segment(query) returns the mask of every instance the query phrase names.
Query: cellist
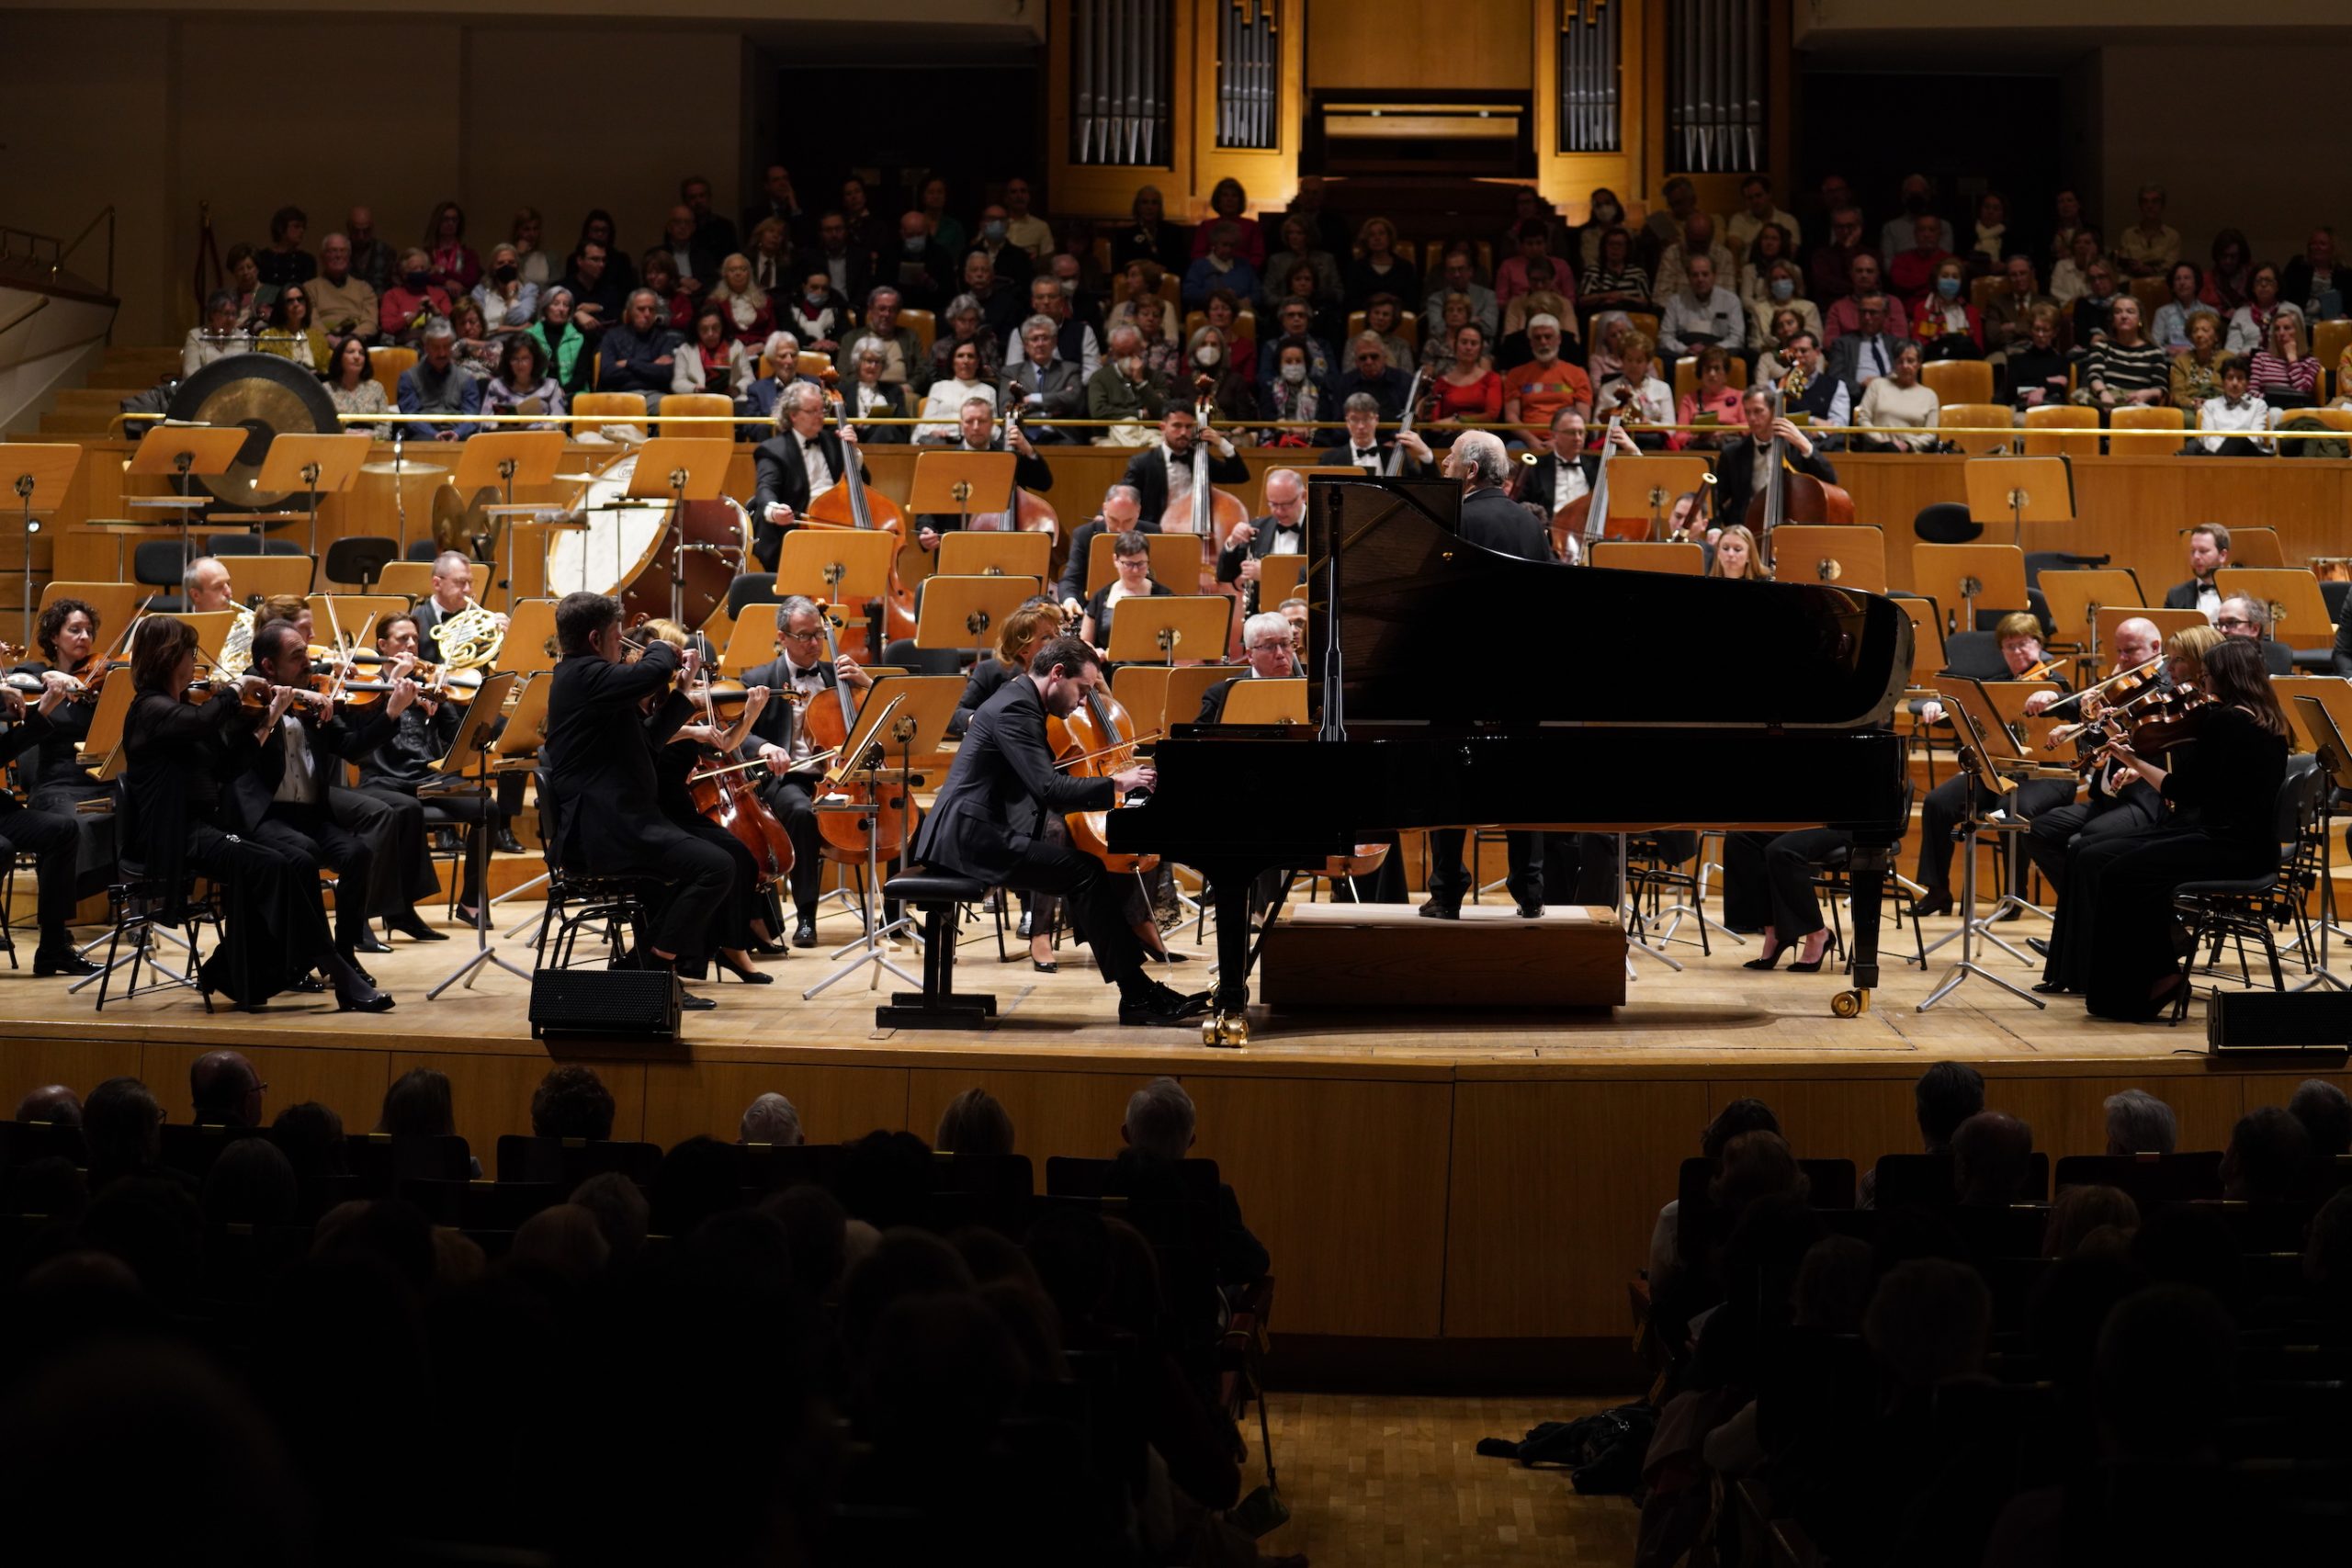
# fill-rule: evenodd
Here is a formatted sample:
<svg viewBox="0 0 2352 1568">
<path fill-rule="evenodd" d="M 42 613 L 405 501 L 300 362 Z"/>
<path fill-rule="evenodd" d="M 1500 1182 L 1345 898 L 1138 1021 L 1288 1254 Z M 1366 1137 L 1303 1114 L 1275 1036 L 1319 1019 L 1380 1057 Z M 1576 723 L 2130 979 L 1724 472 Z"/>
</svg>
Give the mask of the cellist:
<svg viewBox="0 0 2352 1568">
<path fill-rule="evenodd" d="M 1051 490 L 1055 479 L 1046 461 L 1040 456 L 1016 419 L 1010 423 L 1007 441 L 996 437 L 995 406 L 983 397 L 967 398 L 958 412 L 959 440 L 940 449 L 949 452 L 986 453 L 1009 450 L 1015 456 L 1014 484 L 1023 490 L 1042 493 Z M 935 551 L 941 534 L 962 529 L 966 514 L 949 513 L 916 515 L 916 541 L 924 551 Z M 990 495 L 978 510 L 999 510 L 1000 497 Z"/>
<path fill-rule="evenodd" d="M 741 760 L 764 761 L 771 771 L 760 788 L 762 798 L 793 839 L 794 859 L 791 881 L 796 917 L 791 945 L 812 948 L 818 942 L 815 924 L 823 868 L 814 796 L 821 770 L 811 771 L 808 761 L 816 750 L 800 720 L 799 702 L 830 695 L 843 682 L 861 695 L 872 686 L 872 678 L 846 653 L 828 663 L 821 609 L 807 596 L 792 595 L 778 609 L 778 658 L 745 672 L 746 682 L 797 700 L 768 703 L 756 716 L 735 751 Z"/>
<path fill-rule="evenodd" d="M 1838 479 L 1835 469 L 1808 434 L 1781 414 L 1782 396 L 1778 389 L 1761 386 L 1749 388 L 1743 396 L 1742 410 L 1747 428 L 1743 434 L 1726 437 L 1715 465 L 1716 485 L 1715 517 L 1727 523 L 1743 521 L 1752 497 L 1764 491 L 1770 479 L 1770 455 L 1776 439 L 1783 444 L 1786 469 L 1834 486 Z"/>
<path fill-rule="evenodd" d="M 757 487 L 751 511 L 753 521 L 752 553 L 764 571 L 775 570 L 783 534 L 820 497 L 842 480 L 847 450 L 858 444 L 854 428 L 846 426 L 838 432 L 827 429 L 827 403 L 823 389 L 812 381 L 795 381 L 783 388 L 776 403 L 777 434 L 754 449 Z"/>
<path fill-rule="evenodd" d="M 1143 518 L 1159 520 L 1172 500 L 1189 494 L 1193 480 L 1193 445 L 1199 425 L 1193 408 L 1171 404 L 1161 422 L 1159 446 L 1140 450 L 1127 464 L 1120 481 L 1136 489 Z M 1240 486 L 1249 483 L 1249 470 L 1223 430 L 1213 427 L 1205 434 L 1211 448 L 1208 473 L 1212 485 Z"/>
</svg>

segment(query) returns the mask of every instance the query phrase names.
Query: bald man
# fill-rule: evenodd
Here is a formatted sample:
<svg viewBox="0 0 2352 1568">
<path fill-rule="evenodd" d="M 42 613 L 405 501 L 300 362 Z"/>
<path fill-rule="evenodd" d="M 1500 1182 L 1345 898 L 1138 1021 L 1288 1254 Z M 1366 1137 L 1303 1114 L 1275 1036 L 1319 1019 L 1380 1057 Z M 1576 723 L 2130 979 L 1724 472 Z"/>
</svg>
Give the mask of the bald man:
<svg viewBox="0 0 2352 1568">
<path fill-rule="evenodd" d="M 2044 809 L 2030 817 L 2025 841 L 2025 852 L 2053 890 L 2063 895 L 2072 846 L 2111 834 L 2139 831 L 2156 825 L 2163 816 L 2163 801 L 2154 789 L 2129 771 L 2101 769 L 2094 773 L 2087 794 L 2079 801 Z M 2134 617 L 2120 623 L 2111 637 L 2115 658 L 2109 678 L 2155 660 L 2154 680 L 2159 686 L 2170 683 L 2161 655 L 2164 639 L 2158 627 L 2147 618 Z M 2030 716 L 2048 711 L 2064 700 L 2059 693 L 2041 693 L 2028 698 L 2024 710 Z M 2057 716 L 2069 720 L 2080 718 L 2080 703 L 2067 702 Z"/>
<path fill-rule="evenodd" d="M 199 1124 L 236 1127 L 262 1126 L 265 1085 L 248 1058 L 234 1050 L 218 1050 L 201 1054 L 190 1066 L 190 1085 L 195 1121 Z"/>
<path fill-rule="evenodd" d="M 44 1122 L 78 1127 L 83 1120 L 80 1098 L 69 1087 L 60 1084 L 51 1084 L 29 1090 L 17 1105 L 14 1120 L 20 1122 Z"/>
</svg>

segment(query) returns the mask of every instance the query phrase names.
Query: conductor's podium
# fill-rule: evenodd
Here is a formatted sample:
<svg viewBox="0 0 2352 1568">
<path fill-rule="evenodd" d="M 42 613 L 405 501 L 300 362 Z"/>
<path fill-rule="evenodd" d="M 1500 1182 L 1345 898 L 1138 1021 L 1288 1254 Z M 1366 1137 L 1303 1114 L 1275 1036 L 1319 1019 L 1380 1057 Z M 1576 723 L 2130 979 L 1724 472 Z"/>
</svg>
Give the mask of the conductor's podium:
<svg viewBox="0 0 2352 1568">
<path fill-rule="evenodd" d="M 1456 921 L 1421 918 L 1413 905 L 1329 903 L 1287 905 L 1265 934 L 1259 969 L 1262 999 L 1273 1008 L 1464 1010 L 1600 1009 L 1623 1005 L 1626 996 L 1627 938 L 1614 911 L 1599 908 L 1558 907 L 1528 920 L 1506 899 L 1488 905 L 1464 904 Z"/>
</svg>

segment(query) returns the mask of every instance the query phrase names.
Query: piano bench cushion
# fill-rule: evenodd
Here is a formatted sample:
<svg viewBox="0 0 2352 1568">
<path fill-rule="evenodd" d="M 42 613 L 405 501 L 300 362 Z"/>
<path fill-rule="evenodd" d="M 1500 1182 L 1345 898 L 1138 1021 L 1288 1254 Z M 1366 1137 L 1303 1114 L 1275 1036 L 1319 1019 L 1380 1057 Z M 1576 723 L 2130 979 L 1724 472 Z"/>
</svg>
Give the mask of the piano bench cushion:
<svg viewBox="0 0 2352 1568">
<path fill-rule="evenodd" d="M 922 907 L 978 901 L 987 896 L 987 885 L 978 880 L 950 874 L 924 871 L 899 874 L 888 879 L 883 887 L 885 898 Z"/>
</svg>

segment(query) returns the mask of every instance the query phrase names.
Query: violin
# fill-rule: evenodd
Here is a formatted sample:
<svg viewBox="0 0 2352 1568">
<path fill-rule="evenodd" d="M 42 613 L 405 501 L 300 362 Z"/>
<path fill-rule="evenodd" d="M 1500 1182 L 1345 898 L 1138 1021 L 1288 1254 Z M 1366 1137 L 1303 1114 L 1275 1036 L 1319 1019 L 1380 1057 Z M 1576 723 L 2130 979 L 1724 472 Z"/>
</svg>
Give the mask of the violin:
<svg viewBox="0 0 2352 1568">
<path fill-rule="evenodd" d="M 916 634 L 912 591 L 899 575 L 898 557 L 908 536 L 904 513 L 894 500 L 867 491 L 854 441 L 843 439 L 841 481 L 817 499 L 798 519 L 801 524 L 889 533 L 894 538 L 890 572 L 880 605 L 881 629 L 886 639 L 912 638 Z M 827 369 L 821 378 L 837 433 L 847 431 L 851 420 L 847 400 L 840 389 L 837 371 Z M 855 651 L 867 655 L 861 662 L 873 662 L 881 651 L 866 629 L 861 626 L 851 634 Z"/>
<path fill-rule="evenodd" d="M 1065 769 L 1074 777 L 1110 777 L 1135 766 L 1135 749 L 1145 738 L 1136 734 L 1131 715 L 1106 689 L 1090 688 L 1085 698 L 1067 717 L 1046 716 L 1047 739 L 1058 769 Z M 1065 820 L 1071 846 L 1095 857 L 1113 874 L 1147 873 L 1158 868 L 1159 855 L 1114 853 L 1107 845 L 1107 810 L 1066 812 Z"/>
</svg>

